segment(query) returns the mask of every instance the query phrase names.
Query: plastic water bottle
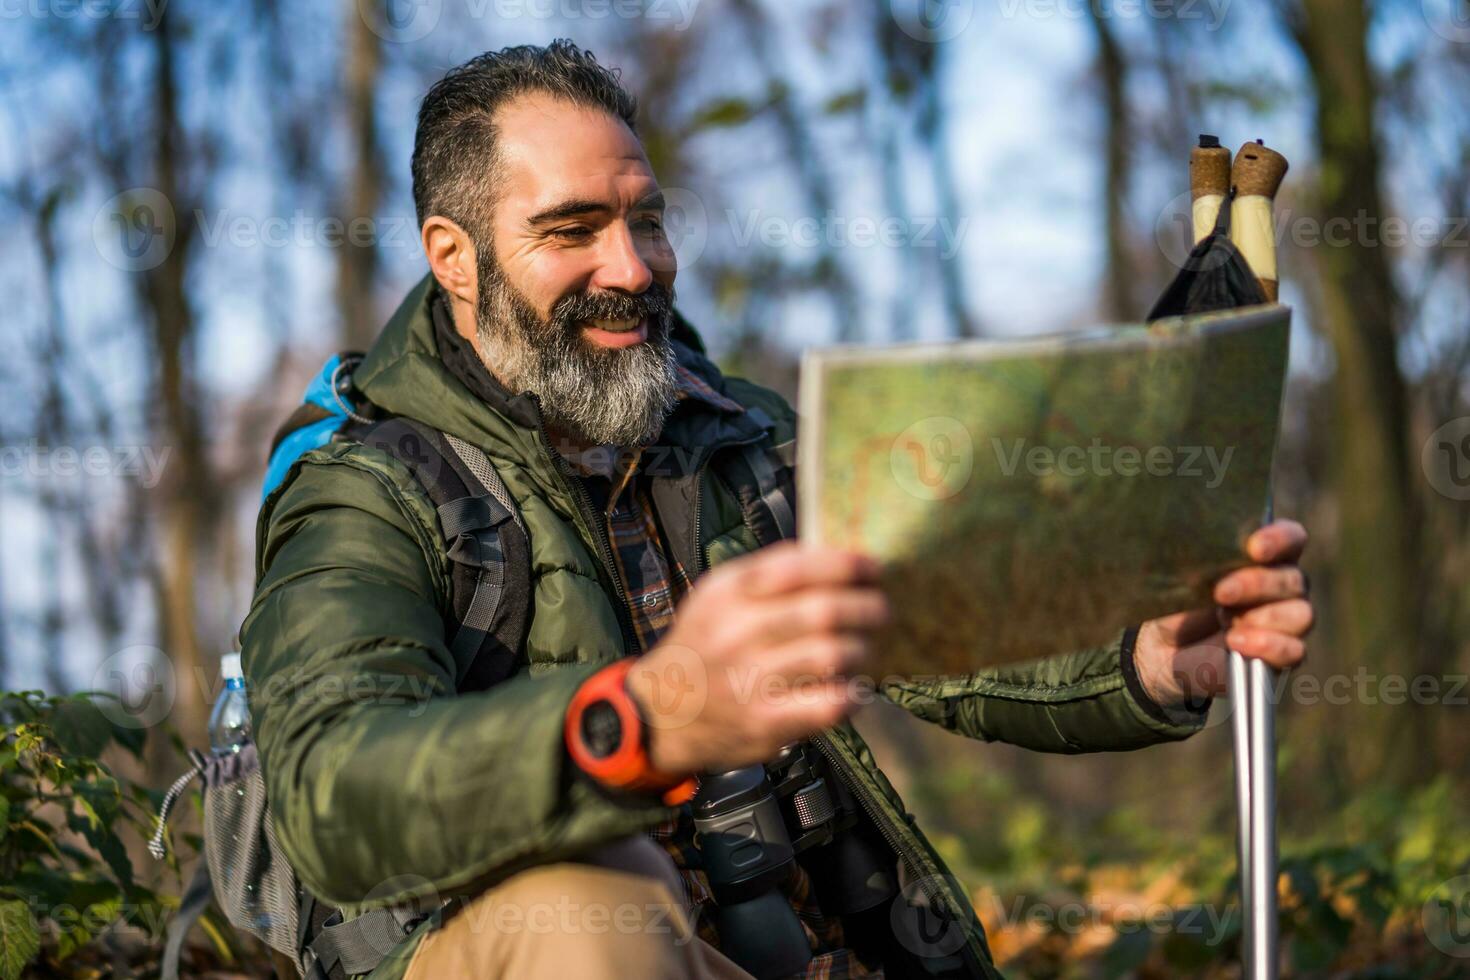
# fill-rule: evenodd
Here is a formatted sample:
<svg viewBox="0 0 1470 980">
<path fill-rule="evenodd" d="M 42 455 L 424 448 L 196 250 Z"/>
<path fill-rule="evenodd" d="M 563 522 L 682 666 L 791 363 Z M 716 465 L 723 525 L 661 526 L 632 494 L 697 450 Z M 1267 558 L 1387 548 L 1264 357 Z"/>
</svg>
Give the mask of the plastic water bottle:
<svg viewBox="0 0 1470 980">
<path fill-rule="evenodd" d="M 214 706 L 209 720 L 208 731 L 212 752 L 216 755 L 224 755 L 237 752 L 251 739 L 250 719 L 240 653 L 229 653 L 221 657 L 221 669 L 225 684 L 225 688 Z"/>
</svg>

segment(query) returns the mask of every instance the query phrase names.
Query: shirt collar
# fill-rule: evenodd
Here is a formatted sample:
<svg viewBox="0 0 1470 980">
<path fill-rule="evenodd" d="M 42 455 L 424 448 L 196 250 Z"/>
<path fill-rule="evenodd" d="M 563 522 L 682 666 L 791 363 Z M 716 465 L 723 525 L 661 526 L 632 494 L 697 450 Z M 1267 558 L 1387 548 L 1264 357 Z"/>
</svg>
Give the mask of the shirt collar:
<svg viewBox="0 0 1470 980">
<path fill-rule="evenodd" d="M 676 362 L 675 368 L 676 378 L 676 398 L 680 400 L 695 399 L 725 411 L 739 412 L 743 411 L 743 406 L 715 390 L 708 382 L 681 363 Z"/>
</svg>

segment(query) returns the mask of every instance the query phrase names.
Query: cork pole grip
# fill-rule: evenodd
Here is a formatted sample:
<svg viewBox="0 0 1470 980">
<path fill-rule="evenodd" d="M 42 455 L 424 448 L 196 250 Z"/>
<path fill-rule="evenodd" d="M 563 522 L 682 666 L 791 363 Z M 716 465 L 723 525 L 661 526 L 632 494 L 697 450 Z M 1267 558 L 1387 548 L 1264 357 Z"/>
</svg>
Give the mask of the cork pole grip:
<svg viewBox="0 0 1470 980">
<path fill-rule="evenodd" d="M 1229 149 L 1221 146 L 1217 137 L 1203 133 L 1199 138 L 1199 143 L 1190 153 L 1190 183 L 1192 203 L 1192 223 L 1194 244 L 1198 244 L 1214 230 L 1220 209 L 1226 200 L 1231 182 L 1231 155 Z"/>
<path fill-rule="evenodd" d="M 1244 144 L 1235 156 L 1232 168 L 1232 183 L 1236 192 L 1231 215 L 1231 238 L 1255 274 L 1269 301 L 1274 302 L 1278 299 L 1278 281 L 1273 216 L 1274 198 L 1288 169 L 1288 161 L 1280 154 L 1257 141 Z"/>
</svg>

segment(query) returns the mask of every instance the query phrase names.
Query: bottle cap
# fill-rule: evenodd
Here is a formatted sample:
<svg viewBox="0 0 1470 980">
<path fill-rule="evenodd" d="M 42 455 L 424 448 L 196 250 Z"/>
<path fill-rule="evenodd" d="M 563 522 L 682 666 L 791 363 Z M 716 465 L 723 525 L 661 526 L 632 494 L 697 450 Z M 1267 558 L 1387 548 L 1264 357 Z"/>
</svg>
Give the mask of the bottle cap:
<svg viewBox="0 0 1470 980">
<path fill-rule="evenodd" d="M 243 679 L 243 671 L 240 653 L 228 653 L 221 656 L 221 674 L 226 679 Z"/>
</svg>

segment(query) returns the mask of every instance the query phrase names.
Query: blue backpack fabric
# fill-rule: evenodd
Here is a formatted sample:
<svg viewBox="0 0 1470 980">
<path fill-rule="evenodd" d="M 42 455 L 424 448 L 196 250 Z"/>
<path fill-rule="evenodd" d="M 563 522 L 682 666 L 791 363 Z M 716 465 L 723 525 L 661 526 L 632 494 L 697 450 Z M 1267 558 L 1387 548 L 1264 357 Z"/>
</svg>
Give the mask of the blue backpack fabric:
<svg viewBox="0 0 1470 980">
<path fill-rule="evenodd" d="M 352 418 L 341 384 L 350 383 L 350 369 L 361 359 L 360 355 L 345 353 L 330 357 L 304 391 L 302 404 L 284 424 L 272 446 L 261 494 L 262 502 L 283 482 L 293 463 L 308 451 L 325 446 Z"/>
</svg>

